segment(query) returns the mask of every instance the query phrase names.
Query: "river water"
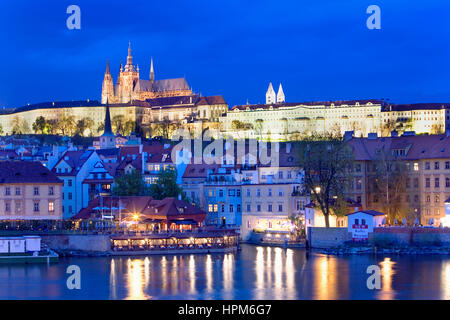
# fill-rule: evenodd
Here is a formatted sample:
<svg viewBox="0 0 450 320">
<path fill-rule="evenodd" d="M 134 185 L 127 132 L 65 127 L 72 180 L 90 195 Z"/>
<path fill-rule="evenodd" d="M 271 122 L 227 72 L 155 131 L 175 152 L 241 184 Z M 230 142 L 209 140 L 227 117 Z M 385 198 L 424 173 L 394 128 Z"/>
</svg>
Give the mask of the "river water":
<svg viewBox="0 0 450 320">
<path fill-rule="evenodd" d="M 242 245 L 242 250 L 234 254 L 222 254 L 133 257 L 63 258 L 58 264 L 46 265 L 0 265 L 0 299 L 260 299 L 450 299 L 450 256 L 387 256 L 377 255 L 329 256 L 315 253 L 309 254 L 303 249 L 285 249 Z M 66 283 L 69 276 L 66 272 L 69 265 L 78 265 L 81 271 L 81 290 L 69 290 Z M 367 280 L 370 275 L 366 273 L 369 265 L 379 265 L 381 277 L 381 289 L 367 289 Z"/>
</svg>

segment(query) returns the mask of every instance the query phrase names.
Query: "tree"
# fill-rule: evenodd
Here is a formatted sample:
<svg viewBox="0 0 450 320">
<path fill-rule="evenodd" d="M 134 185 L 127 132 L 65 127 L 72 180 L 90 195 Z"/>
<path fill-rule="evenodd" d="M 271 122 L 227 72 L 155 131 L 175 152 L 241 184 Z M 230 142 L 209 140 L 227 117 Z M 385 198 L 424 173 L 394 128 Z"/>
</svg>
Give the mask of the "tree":
<svg viewBox="0 0 450 320">
<path fill-rule="evenodd" d="M 141 172 L 137 170 L 134 170 L 128 174 L 124 174 L 114 179 L 114 183 L 113 194 L 117 196 L 141 196 L 148 195 L 148 188 L 145 183 L 142 176 Z"/>
<path fill-rule="evenodd" d="M 76 128 L 76 126 L 75 119 L 73 115 L 68 115 L 70 116 L 63 115 L 57 122 L 56 127 L 56 131 L 57 131 L 63 135 L 66 135 L 70 136 L 74 135 Z"/>
<path fill-rule="evenodd" d="M 231 124 L 231 129 L 238 132 L 238 136 L 242 131 L 247 131 L 251 129 L 253 129 L 253 125 L 249 123 L 245 123 L 238 120 L 233 120 Z"/>
<path fill-rule="evenodd" d="M 161 136 L 165 139 L 169 139 L 174 131 L 179 127 L 179 124 L 175 122 L 171 122 L 169 119 L 165 118 L 162 120 L 158 121 L 153 124 L 153 136 Z"/>
<path fill-rule="evenodd" d="M 136 122 L 131 120 L 129 120 L 125 122 L 124 129 L 124 135 L 128 136 L 133 132 L 137 133 L 136 132 Z"/>
<path fill-rule="evenodd" d="M 41 134 L 44 133 L 45 128 L 46 130 L 47 123 L 44 117 L 42 116 L 38 116 L 35 121 L 32 125 L 32 128 L 33 130 L 36 134 L 41 133 Z"/>
<path fill-rule="evenodd" d="M 28 123 L 23 118 L 22 120 L 18 117 L 20 116 L 15 116 L 12 121 L 12 134 L 25 134 L 29 132 L 29 130 Z"/>
<path fill-rule="evenodd" d="M 262 135 L 264 127 L 264 120 L 262 119 L 257 119 L 255 122 L 255 131 L 259 137 L 260 140 L 262 140 Z"/>
<path fill-rule="evenodd" d="M 345 201 L 345 192 L 349 183 L 350 178 L 349 169 L 353 164 L 353 154 L 351 148 L 346 142 L 329 135 L 320 136 L 316 135 L 307 138 L 299 143 L 299 154 L 300 166 L 304 173 L 304 182 L 305 188 L 311 193 L 311 200 L 318 204 L 325 219 L 326 227 L 329 227 L 329 215 L 332 213 L 339 214 L 342 210 L 342 205 Z"/>
<path fill-rule="evenodd" d="M 370 193 L 375 197 L 376 197 L 380 207 L 387 215 L 387 222 L 392 223 L 397 219 L 399 221 L 413 213 L 409 205 L 402 202 L 403 196 L 406 192 L 407 176 L 408 171 L 405 162 L 397 159 L 397 157 L 392 154 L 391 150 L 386 150 L 383 146 L 383 148 L 376 150 L 376 157 L 373 162 L 372 174 L 369 179 Z"/>
<path fill-rule="evenodd" d="M 104 122 L 102 122 L 98 125 L 97 129 L 97 133 L 101 133 L 103 132 L 105 127 Z"/>
<path fill-rule="evenodd" d="M 150 186 L 149 192 L 152 197 L 159 200 L 163 199 L 167 197 L 177 197 L 180 195 L 184 196 L 182 192 L 182 188 L 177 184 L 177 173 L 176 169 L 172 168 L 168 168 L 160 172 L 157 177 L 157 182 L 151 185 Z"/>
<path fill-rule="evenodd" d="M 76 125 L 75 134 L 80 134 L 78 135 L 84 136 L 85 131 L 88 130 L 89 130 L 89 134 L 91 137 L 93 133 L 94 121 L 90 118 L 88 116 L 77 121 Z"/>
<path fill-rule="evenodd" d="M 111 123 L 113 131 L 114 132 L 117 134 L 122 135 L 124 134 L 125 118 L 123 115 L 116 115 L 112 118 Z"/>
</svg>

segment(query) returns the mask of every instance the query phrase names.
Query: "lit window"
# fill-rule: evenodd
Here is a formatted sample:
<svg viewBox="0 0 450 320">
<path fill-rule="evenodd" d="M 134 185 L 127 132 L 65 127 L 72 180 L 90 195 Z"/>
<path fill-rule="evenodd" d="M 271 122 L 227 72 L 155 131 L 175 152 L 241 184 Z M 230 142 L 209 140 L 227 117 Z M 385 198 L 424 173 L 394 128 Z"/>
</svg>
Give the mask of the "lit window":
<svg viewBox="0 0 450 320">
<path fill-rule="evenodd" d="M 48 204 L 48 211 L 50 212 L 54 212 L 54 202 L 52 201 L 51 200 Z"/>
</svg>

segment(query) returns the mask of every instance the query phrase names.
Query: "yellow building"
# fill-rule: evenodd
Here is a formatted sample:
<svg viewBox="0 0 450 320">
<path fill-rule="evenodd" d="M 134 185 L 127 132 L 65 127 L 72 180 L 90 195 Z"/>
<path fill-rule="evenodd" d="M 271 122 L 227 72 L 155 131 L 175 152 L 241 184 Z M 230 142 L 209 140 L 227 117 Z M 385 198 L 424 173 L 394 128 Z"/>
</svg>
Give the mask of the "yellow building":
<svg viewBox="0 0 450 320">
<path fill-rule="evenodd" d="M 23 161 L 0 161 L 0 220 L 57 220 L 62 219 L 62 182 L 55 174 L 50 171 L 39 162 Z"/>
</svg>

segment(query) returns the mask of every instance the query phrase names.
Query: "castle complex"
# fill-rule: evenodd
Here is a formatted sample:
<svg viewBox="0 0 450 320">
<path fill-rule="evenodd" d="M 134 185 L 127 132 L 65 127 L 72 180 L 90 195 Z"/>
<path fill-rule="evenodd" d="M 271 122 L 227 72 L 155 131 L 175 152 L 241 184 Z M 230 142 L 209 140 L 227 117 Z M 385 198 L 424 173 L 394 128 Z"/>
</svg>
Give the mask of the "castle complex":
<svg viewBox="0 0 450 320">
<path fill-rule="evenodd" d="M 184 96 L 192 95 L 192 91 L 189 88 L 185 78 L 179 78 L 159 80 L 155 80 L 153 61 L 151 58 L 151 66 L 149 80 L 140 79 L 139 66 L 133 65 L 133 58 L 131 54 L 131 43 L 128 50 L 127 62 L 124 69 L 121 62 L 118 77 L 116 84 L 114 85 L 108 60 L 103 82 L 101 103 L 105 104 L 108 100 L 109 103 L 128 103 L 136 100 L 143 101 L 149 99 L 165 97 Z"/>
</svg>

